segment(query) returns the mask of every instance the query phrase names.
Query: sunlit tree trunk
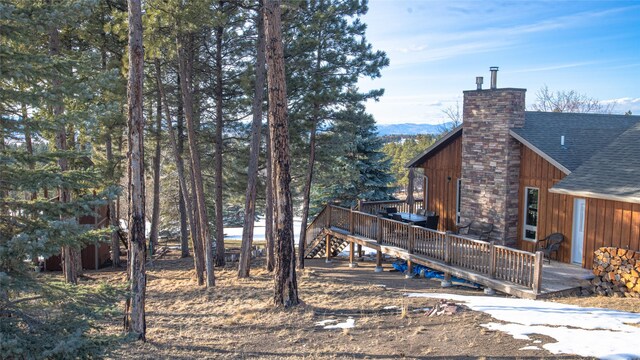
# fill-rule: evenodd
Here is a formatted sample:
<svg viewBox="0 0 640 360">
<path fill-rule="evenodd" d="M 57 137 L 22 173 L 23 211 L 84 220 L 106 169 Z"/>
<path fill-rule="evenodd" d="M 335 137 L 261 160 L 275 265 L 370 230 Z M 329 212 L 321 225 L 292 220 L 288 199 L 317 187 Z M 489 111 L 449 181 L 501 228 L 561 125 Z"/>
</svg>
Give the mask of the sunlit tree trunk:
<svg viewBox="0 0 640 360">
<path fill-rule="evenodd" d="M 180 192 L 180 207 L 181 217 L 188 217 L 189 223 L 195 229 L 191 203 L 188 198 L 189 191 L 187 185 L 184 167 L 184 163 L 181 152 L 181 141 L 176 140 L 176 135 L 171 122 L 170 112 L 161 79 L 161 68 L 158 60 L 155 60 L 156 79 L 158 90 L 161 96 L 167 122 L 170 143 L 173 151 L 177 169 Z M 203 271 L 204 267 L 203 260 L 203 252 L 202 241 L 194 231 L 193 241 L 194 251 L 194 263 L 196 272 L 196 276 L 200 285 L 204 284 Z M 187 244 L 182 244 L 182 257 L 189 256 Z M 184 238 L 189 237 L 186 233 L 186 227 L 181 227 L 181 233 L 184 243 Z"/>
<path fill-rule="evenodd" d="M 214 264 L 212 256 L 212 245 L 209 231 L 207 211 L 205 201 L 204 187 L 203 183 L 199 150 L 197 144 L 195 126 L 193 116 L 193 101 L 191 85 L 191 67 L 188 63 L 186 51 L 191 51 L 185 48 L 183 43 L 178 40 L 178 52 L 181 89 L 184 110 L 187 126 L 188 142 L 191 158 L 191 163 L 195 197 L 197 208 L 198 222 L 200 234 L 204 242 L 204 249 L 206 276 L 206 284 L 207 288 L 215 287 Z"/>
<path fill-rule="evenodd" d="M 264 17 L 266 45 L 270 129 L 272 151 L 274 156 L 273 170 L 276 180 L 276 206 L 277 210 L 276 227 L 277 235 L 275 245 L 274 304 L 278 306 L 290 307 L 299 304 L 295 266 L 295 257 L 293 227 L 293 216 L 292 201 L 290 189 L 290 164 L 286 88 L 284 56 L 281 32 L 281 12 L 279 0 L 265 0 Z"/>
<path fill-rule="evenodd" d="M 225 262 L 225 258 L 223 220 L 223 187 L 222 164 L 223 138 L 223 81 L 222 74 L 223 70 L 222 55 L 223 27 L 221 25 L 216 27 L 215 33 L 216 39 L 215 72 L 215 88 L 214 95 L 216 106 L 215 151 L 214 157 L 215 197 L 215 217 L 216 249 L 215 266 L 224 266 Z M 220 11 L 223 12 L 224 1 L 219 2 Z"/>
<path fill-rule="evenodd" d="M 156 99 L 156 113 L 155 136 L 156 143 L 155 144 L 155 152 L 153 162 L 154 173 L 153 176 L 154 180 L 153 191 L 153 195 L 152 214 L 150 236 L 150 241 L 153 251 L 157 251 L 158 247 L 159 224 L 160 214 L 160 176 L 161 154 L 161 140 L 162 118 L 162 107 L 163 101 L 159 89 L 156 89 L 157 94 Z"/>
<path fill-rule="evenodd" d="M 146 276 L 145 264 L 146 260 L 145 233 L 145 194 L 144 171 L 144 149 L 143 82 L 144 74 L 143 69 L 144 53 L 143 49 L 141 7 L 140 0 L 128 0 L 129 38 L 129 64 L 128 89 L 128 170 L 129 214 L 128 219 L 129 251 L 130 295 L 127 301 L 130 305 L 125 323 L 126 330 L 136 335 L 139 340 L 146 340 L 145 306 Z"/>
<path fill-rule="evenodd" d="M 273 161 L 272 159 L 271 142 L 268 128 L 267 127 L 266 136 L 266 171 L 267 175 L 266 188 L 266 201 L 265 220 L 266 224 L 265 227 L 266 257 L 266 268 L 269 272 L 273 271 L 275 262 L 274 255 L 274 210 L 274 191 L 275 187 L 273 186 L 275 179 L 273 176 L 272 165 Z"/>
<path fill-rule="evenodd" d="M 264 97 L 265 68 L 264 37 L 264 32 L 262 16 L 262 1 L 259 1 L 259 7 L 256 21 L 256 25 L 258 29 L 257 50 L 253 104 L 252 109 L 253 115 L 251 131 L 250 157 L 247 177 L 248 180 L 245 198 L 245 215 L 243 227 L 242 239 L 238 275 L 239 278 L 249 277 L 251 258 L 251 248 L 252 244 L 255 218 L 255 209 L 258 162 L 260 151 L 260 145 L 262 118 L 262 109 Z"/>
</svg>

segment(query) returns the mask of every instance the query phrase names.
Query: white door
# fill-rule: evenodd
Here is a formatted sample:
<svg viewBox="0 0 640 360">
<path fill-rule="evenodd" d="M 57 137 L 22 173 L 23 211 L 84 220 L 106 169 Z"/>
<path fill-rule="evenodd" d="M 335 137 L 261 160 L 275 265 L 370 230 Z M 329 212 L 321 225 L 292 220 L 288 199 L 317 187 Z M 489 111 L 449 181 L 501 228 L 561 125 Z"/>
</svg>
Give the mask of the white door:
<svg viewBox="0 0 640 360">
<path fill-rule="evenodd" d="M 585 226 L 585 210 L 586 208 L 585 199 L 574 199 L 573 224 L 572 249 L 572 262 L 578 264 L 582 264 L 583 254 L 583 249 Z"/>
</svg>

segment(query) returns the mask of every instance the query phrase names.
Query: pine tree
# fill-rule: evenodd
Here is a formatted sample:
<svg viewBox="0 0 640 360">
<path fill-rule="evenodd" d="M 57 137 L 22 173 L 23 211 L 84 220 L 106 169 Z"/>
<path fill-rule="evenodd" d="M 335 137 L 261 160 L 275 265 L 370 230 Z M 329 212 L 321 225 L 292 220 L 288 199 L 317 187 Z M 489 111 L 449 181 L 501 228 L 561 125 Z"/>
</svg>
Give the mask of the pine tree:
<svg viewBox="0 0 640 360">
<path fill-rule="evenodd" d="M 351 105 L 381 96 L 383 90 L 373 90 L 366 93 L 358 93 L 354 87 L 361 77 L 375 78 L 380 76 L 380 69 L 388 65 L 388 60 L 383 51 L 373 51 L 365 36 L 366 25 L 359 20 L 368 11 L 366 1 L 314 0 L 302 5 L 292 14 L 297 22 L 288 35 L 292 42 L 287 51 L 291 60 L 288 81 L 293 85 L 289 92 L 292 102 L 292 122 L 301 124 L 303 128 L 299 129 L 302 139 L 297 145 L 308 152 L 308 162 L 299 161 L 295 166 L 306 170 L 302 187 L 302 225 L 298 247 L 298 267 L 304 267 L 304 252 L 306 229 L 316 158 L 323 150 L 318 148 L 317 140 L 318 132 L 337 120 L 336 114 Z M 301 154 L 301 149 L 295 152 Z"/>
<path fill-rule="evenodd" d="M 334 127 L 324 135 L 321 141 L 326 143 L 328 148 L 332 148 L 333 152 L 327 156 L 335 158 L 336 162 L 320 162 L 318 183 L 327 183 L 331 182 L 332 186 L 320 187 L 314 187 L 312 209 L 319 210 L 323 204 L 331 200 L 338 201 L 344 206 L 355 206 L 358 200 L 374 201 L 393 199 L 392 195 L 395 188 L 391 185 L 394 181 L 391 170 L 391 162 L 382 150 L 382 143 L 377 135 L 374 118 L 365 112 L 363 106 L 355 106 L 336 114 L 336 122 Z M 339 134 L 349 134 L 348 138 Z"/>
</svg>

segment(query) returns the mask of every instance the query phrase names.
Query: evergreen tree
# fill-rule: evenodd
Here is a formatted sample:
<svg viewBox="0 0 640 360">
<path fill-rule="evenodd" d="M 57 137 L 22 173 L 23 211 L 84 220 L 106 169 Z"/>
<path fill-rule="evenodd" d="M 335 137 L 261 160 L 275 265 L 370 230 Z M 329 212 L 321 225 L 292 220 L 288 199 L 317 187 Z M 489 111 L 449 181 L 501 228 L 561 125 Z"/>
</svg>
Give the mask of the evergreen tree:
<svg viewBox="0 0 640 360">
<path fill-rule="evenodd" d="M 73 357 L 95 351 L 92 336 L 87 333 L 91 322 L 106 303 L 97 307 L 84 287 L 70 287 L 55 281 L 47 281 L 35 276 L 33 269 L 41 259 L 60 254 L 62 248 L 68 249 L 68 253 L 78 253 L 85 244 L 105 240 L 106 231 L 79 224 L 77 219 L 82 216 L 96 216 L 96 210 L 117 193 L 102 175 L 103 170 L 93 156 L 92 136 L 99 125 L 95 97 L 101 97 L 104 84 L 111 81 L 106 74 L 93 72 L 97 52 L 86 51 L 89 45 L 83 31 L 90 25 L 97 9 L 92 5 L 77 7 L 75 1 L 36 3 L 20 1 L 1 1 L 0 7 L 0 155 L 0 298 L 0 358 L 19 358 L 31 353 L 44 357 Z M 77 266 L 67 269 L 76 272 Z"/>
<path fill-rule="evenodd" d="M 336 159 L 335 163 L 329 162 L 323 162 L 319 163 L 318 183 L 327 183 L 331 182 L 331 186 L 322 187 L 318 186 L 314 187 L 312 209 L 317 211 L 328 201 L 335 200 L 346 206 L 354 206 L 358 200 L 364 200 L 371 201 L 392 199 L 394 178 L 391 173 L 391 162 L 382 151 L 382 142 L 377 135 L 374 118 L 365 112 L 362 106 L 357 106 L 336 114 L 336 125 L 322 137 L 327 142 L 327 148 L 331 148 Z M 348 138 L 337 134 L 349 134 Z"/>
<path fill-rule="evenodd" d="M 315 172 L 316 157 L 325 150 L 318 147 L 317 140 L 319 130 L 339 121 L 336 114 L 368 99 L 376 99 L 383 94 L 383 90 L 374 90 L 364 93 L 358 92 L 355 86 L 361 77 L 375 78 L 380 76 L 380 69 L 388 65 L 388 59 L 383 51 L 374 51 L 365 36 L 366 25 L 359 18 L 368 11 L 367 1 L 311 0 L 292 10 L 290 16 L 296 24 L 287 34 L 290 44 L 287 50 L 288 56 L 288 81 L 291 85 L 288 95 L 291 99 L 291 120 L 299 126 L 293 132 L 301 135 L 301 139 L 291 142 L 298 156 L 295 168 L 306 170 L 303 176 L 296 176 L 305 180 L 297 186 L 302 187 L 302 226 L 299 241 L 299 266 L 303 267 L 303 258 L 307 220 L 309 213 L 310 196 Z M 308 153 L 307 161 L 302 160 L 304 152 Z"/>
</svg>

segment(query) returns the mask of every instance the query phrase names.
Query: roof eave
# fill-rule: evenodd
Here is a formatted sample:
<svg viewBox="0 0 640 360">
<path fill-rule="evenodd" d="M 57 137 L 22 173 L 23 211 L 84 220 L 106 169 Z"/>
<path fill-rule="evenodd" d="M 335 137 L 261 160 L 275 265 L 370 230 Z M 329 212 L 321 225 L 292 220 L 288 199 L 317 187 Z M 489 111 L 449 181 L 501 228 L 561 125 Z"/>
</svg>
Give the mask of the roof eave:
<svg viewBox="0 0 640 360">
<path fill-rule="evenodd" d="M 622 196 L 610 194 L 606 194 L 583 190 L 572 190 L 561 188 L 557 188 L 551 187 L 548 191 L 552 193 L 559 194 L 568 195 L 576 197 L 581 197 L 599 199 L 623 202 L 640 204 L 640 197 L 636 196 Z"/>
<path fill-rule="evenodd" d="M 460 131 L 462 131 L 462 123 L 456 127 L 435 142 L 424 151 L 413 158 L 413 159 L 406 163 L 405 167 L 409 168 L 416 167 L 417 162 L 421 162 L 422 158 L 428 155 L 432 151 L 454 136 Z"/>
<path fill-rule="evenodd" d="M 532 144 L 524 138 L 512 130 L 510 130 L 510 135 L 526 146 L 557 168 L 567 175 L 571 173 L 571 171 L 544 152 Z"/>
</svg>

